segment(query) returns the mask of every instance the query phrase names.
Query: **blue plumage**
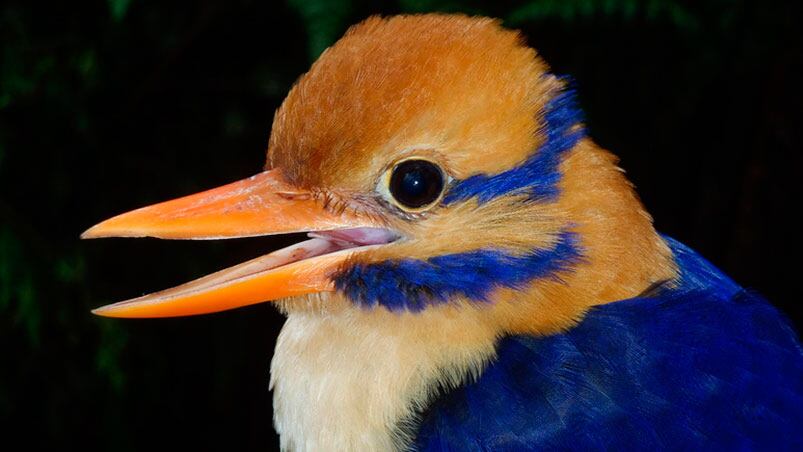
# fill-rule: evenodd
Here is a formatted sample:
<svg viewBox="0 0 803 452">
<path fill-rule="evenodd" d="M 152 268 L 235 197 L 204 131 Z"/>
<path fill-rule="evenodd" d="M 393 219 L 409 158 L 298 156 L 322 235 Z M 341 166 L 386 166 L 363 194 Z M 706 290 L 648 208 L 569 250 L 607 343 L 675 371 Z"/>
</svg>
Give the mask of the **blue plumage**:
<svg viewBox="0 0 803 452">
<path fill-rule="evenodd" d="M 582 123 L 583 115 L 577 104 L 576 96 L 573 90 L 567 89 L 554 96 L 546 105 L 543 113 L 545 142 L 521 165 L 495 175 L 479 174 L 454 182 L 442 202 L 447 205 L 475 197 L 482 203 L 503 195 L 519 191 L 528 193 L 532 199 L 543 200 L 552 200 L 558 193 L 557 184 L 560 180 L 559 165 L 563 154 L 573 148 L 585 133 Z"/>
<path fill-rule="evenodd" d="M 440 396 L 423 414 L 415 445 L 421 450 L 469 450 L 638 449 L 803 449 L 803 436 L 796 431 L 803 426 L 803 357 L 796 336 L 783 317 L 760 296 L 746 291 L 686 246 L 667 238 L 680 270 L 679 279 L 650 289 L 641 296 L 592 308 L 581 323 L 565 333 L 547 337 L 515 336 L 502 339 L 497 347 L 498 359 L 474 382 Z M 431 257 L 425 260 L 407 259 L 355 264 L 334 277 L 336 287 L 358 305 L 417 311 L 459 296 L 483 303 L 497 287 L 520 288 L 535 278 L 559 278 L 583 258 L 577 235 L 567 229 L 551 249 L 537 249 L 523 256 L 512 256 L 494 248 Z M 557 200 L 561 158 L 585 135 L 572 90 L 558 93 L 544 108 L 544 142 L 523 165 L 495 175 L 479 174 L 453 183 L 444 198 L 444 206 L 476 197 L 480 203 L 511 193 L 527 193 L 531 201 L 548 203 Z"/>
<path fill-rule="evenodd" d="M 695 253 L 677 242 L 669 241 L 681 270 L 680 285 L 661 287 L 643 296 L 593 308 L 578 326 L 562 334 L 546 337 L 520 336 L 504 338 L 498 345 L 498 356 L 477 381 L 443 395 L 424 412 L 415 446 L 422 450 L 618 450 L 646 449 L 709 450 L 802 450 L 803 443 L 803 356 L 795 334 L 783 317 L 760 296 L 744 290 Z"/>
<path fill-rule="evenodd" d="M 574 233 L 566 231 L 561 233 L 553 249 L 537 249 L 523 256 L 514 256 L 497 249 L 480 249 L 475 251 L 436 256 L 426 260 L 401 259 L 369 264 L 358 264 L 345 269 L 334 278 L 336 288 L 358 304 L 366 306 L 381 305 L 389 309 L 419 311 L 429 305 L 443 303 L 456 295 L 476 301 L 486 301 L 489 293 L 497 287 L 517 288 L 536 278 L 558 277 L 582 257 L 578 239 Z M 520 191 L 529 194 L 532 201 L 553 202 L 558 192 L 557 185 L 560 179 L 559 164 L 564 153 L 572 149 L 583 136 L 582 113 L 577 104 L 575 92 L 567 89 L 556 94 L 546 105 L 543 113 L 545 142 L 522 164 L 510 170 L 494 175 L 480 174 L 453 183 L 442 201 L 446 205 L 476 197 L 481 204 L 502 195 Z"/>
<path fill-rule="evenodd" d="M 343 292 L 355 303 L 366 306 L 380 305 L 392 310 L 404 310 L 419 311 L 429 305 L 447 302 L 451 298 L 458 296 L 477 301 L 485 301 L 492 290 L 499 287 L 519 288 L 531 280 L 537 278 L 557 278 L 581 258 L 577 235 L 571 232 L 562 232 L 553 248 L 547 249 L 536 249 L 522 256 L 515 256 L 496 249 L 486 249 L 431 257 L 427 260 L 409 259 L 392 260 L 376 263 L 359 263 L 345 269 L 334 278 L 337 289 Z"/>
</svg>

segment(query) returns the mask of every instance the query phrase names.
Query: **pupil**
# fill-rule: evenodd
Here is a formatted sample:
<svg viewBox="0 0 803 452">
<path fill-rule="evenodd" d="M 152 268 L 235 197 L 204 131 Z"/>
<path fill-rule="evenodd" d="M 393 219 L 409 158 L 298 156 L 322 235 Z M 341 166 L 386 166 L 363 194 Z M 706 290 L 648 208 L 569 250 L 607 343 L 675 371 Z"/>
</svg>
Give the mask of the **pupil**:
<svg viewBox="0 0 803 452">
<path fill-rule="evenodd" d="M 431 162 L 423 160 L 408 160 L 397 165 L 392 174 L 389 189 L 394 198 L 402 205 L 411 208 L 419 208 L 432 203 L 440 196 L 444 183 L 442 174 L 439 168 Z"/>
</svg>

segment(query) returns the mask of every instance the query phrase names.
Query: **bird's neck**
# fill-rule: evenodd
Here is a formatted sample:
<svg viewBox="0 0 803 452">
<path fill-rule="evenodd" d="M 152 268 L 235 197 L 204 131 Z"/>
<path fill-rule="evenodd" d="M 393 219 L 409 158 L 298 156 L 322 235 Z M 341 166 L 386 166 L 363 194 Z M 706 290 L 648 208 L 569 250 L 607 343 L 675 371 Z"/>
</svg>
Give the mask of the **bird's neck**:
<svg viewBox="0 0 803 452">
<path fill-rule="evenodd" d="M 415 413 L 425 407 L 438 388 L 457 386 L 483 371 L 485 364 L 494 357 L 497 338 L 512 334 L 547 335 L 566 330 L 579 321 L 590 307 L 636 296 L 656 282 L 674 279 L 677 270 L 670 250 L 657 233 L 628 181 L 617 167 L 615 157 L 584 139 L 564 158 L 561 167 L 559 210 L 565 214 L 580 239 L 582 258 L 572 270 L 555 278 L 533 281 L 528 287 L 496 290 L 491 303 L 460 303 L 432 306 L 419 313 L 354 308 L 345 297 L 330 293 L 325 300 L 284 305 L 289 317 L 280 335 L 271 367 L 271 379 L 274 392 L 275 423 L 285 450 L 385 450 L 405 448 L 415 424 Z"/>
<path fill-rule="evenodd" d="M 496 329 L 504 334 L 522 334 L 545 335 L 564 331 L 579 322 L 590 307 L 635 297 L 656 283 L 674 280 L 677 276 L 677 267 L 670 249 L 653 227 L 652 218 L 644 209 L 633 187 L 617 164 L 618 159 L 612 154 L 598 147 L 590 139 L 583 139 L 566 155 L 560 166 L 561 178 L 557 208 L 578 238 L 581 257 L 576 265 L 556 278 L 535 280 L 524 290 L 502 289 L 496 294 L 491 313 Z"/>
<path fill-rule="evenodd" d="M 493 356 L 496 335 L 478 308 L 458 309 L 453 306 L 432 308 L 426 315 L 392 313 L 384 309 L 343 311 L 326 315 L 302 311 L 290 312 L 278 340 L 271 368 L 271 385 L 274 392 L 274 420 L 284 450 L 401 450 L 410 444 L 416 423 L 416 413 L 423 409 L 439 388 L 457 387 L 473 376 L 477 376 Z"/>
</svg>

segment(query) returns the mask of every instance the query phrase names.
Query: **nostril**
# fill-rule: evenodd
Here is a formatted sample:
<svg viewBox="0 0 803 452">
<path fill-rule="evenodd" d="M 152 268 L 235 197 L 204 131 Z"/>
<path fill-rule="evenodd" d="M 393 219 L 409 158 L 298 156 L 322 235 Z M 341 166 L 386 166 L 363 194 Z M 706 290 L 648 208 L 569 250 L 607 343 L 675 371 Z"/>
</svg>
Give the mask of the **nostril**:
<svg viewBox="0 0 803 452">
<path fill-rule="evenodd" d="M 277 191 L 275 194 L 282 198 L 286 200 L 308 200 L 312 198 L 312 195 L 308 192 L 297 192 L 281 191 Z"/>
</svg>

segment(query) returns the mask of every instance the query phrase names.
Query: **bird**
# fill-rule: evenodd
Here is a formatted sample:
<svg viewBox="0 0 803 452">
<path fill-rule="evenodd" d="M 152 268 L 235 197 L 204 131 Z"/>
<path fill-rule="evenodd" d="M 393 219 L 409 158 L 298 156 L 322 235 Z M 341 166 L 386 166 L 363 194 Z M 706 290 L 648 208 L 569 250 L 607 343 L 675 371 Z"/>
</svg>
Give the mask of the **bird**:
<svg viewBox="0 0 803 452">
<path fill-rule="evenodd" d="M 369 18 L 353 26 L 300 77 L 274 115 L 264 169 L 248 179 L 120 214 L 89 228 L 81 237 L 153 237 L 167 239 L 219 239 L 305 232 L 306 240 L 174 288 L 98 308 L 95 315 L 124 318 L 167 317 L 210 313 L 270 301 L 286 316 L 270 366 L 275 428 L 283 450 L 443 450 L 466 451 L 681 449 L 802 450 L 803 441 L 803 353 L 796 333 L 786 317 L 755 291 L 745 289 L 688 246 L 658 232 L 614 155 L 591 139 L 571 79 L 555 74 L 519 32 L 505 28 L 499 20 L 458 14 L 422 14 Z"/>
</svg>

